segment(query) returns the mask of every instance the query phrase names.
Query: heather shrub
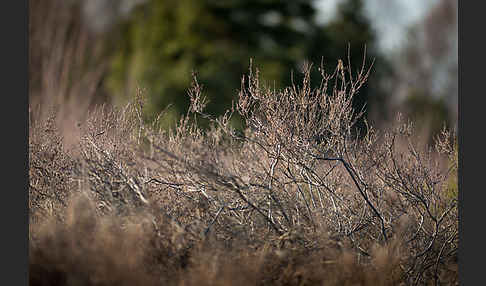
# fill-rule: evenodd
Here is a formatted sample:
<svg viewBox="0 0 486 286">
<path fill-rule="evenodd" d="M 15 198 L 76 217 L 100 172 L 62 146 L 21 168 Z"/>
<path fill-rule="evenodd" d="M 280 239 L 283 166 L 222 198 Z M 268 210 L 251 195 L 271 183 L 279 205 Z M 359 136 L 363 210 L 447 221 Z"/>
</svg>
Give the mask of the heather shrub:
<svg viewBox="0 0 486 286">
<path fill-rule="evenodd" d="M 143 121 L 144 95 L 141 90 L 124 108 L 98 107 L 91 110 L 79 127 L 79 139 L 74 152 L 64 151 L 60 133 L 48 135 L 42 125 L 31 125 L 30 152 L 30 213 L 32 218 L 42 213 L 42 220 L 31 220 L 30 247 L 30 270 L 67 277 L 60 284 L 117 285 L 142 279 L 135 284 L 214 285 L 290 285 L 313 284 L 340 285 L 381 285 L 447 283 L 457 283 L 458 216 L 457 200 L 451 198 L 447 185 L 456 170 L 447 166 L 457 150 L 454 133 L 444 130 L 435 149 L 417 143 L 413 123 L 399 116 L 395 125 L 385 130 L 376 130 L 369 125 L 365 134 L 358 134 L 353 127 L 363 114 L 363 110 L 352 110 L 352 100 L 367 80 L 370 70 L 363 59 L 363 66 L 355 73 L 341 61 L 331 71 L 323 66 L 317 68 L 321 75 L 319 88 L 310 89 L 310 65 L 305 68 L 302 82 L 279 91 L 259 82 L 259 70 L 252 67 L 243 79 L 237 99 L 223 116 L 214 116 L 205 112 L 207 101 L 196 75 L 188 92 L 191 107 L 173 130 L 161 130 L 156 122 Z M 83 195 L 87 208 L 68 203 L 68 197 Z M 235 129 L 230 122 L 235 115 L 244 120 L 243 131 Z M 30 283 L 41 283 L 46 276 L 39 274 Z M 200 128 L 201 119 L 209 122 L 208 128 Z M 61 249 L 66 255 L 50 250 Z M 38 227 L 46 220 L 49 226 Z"/>
<path fill-rule="evenodd" d="M 446 148 L 451 145 L 446 145 L 445 149 L 445 153 L 449 153 L 449 166 L 450 174 L 447 180 L 446 193 L 447 197 L 451 200 L 458 199 L 458 162 L 458 145 L 457 140 L 453 144 L 453 148 Z"/>
</svg>

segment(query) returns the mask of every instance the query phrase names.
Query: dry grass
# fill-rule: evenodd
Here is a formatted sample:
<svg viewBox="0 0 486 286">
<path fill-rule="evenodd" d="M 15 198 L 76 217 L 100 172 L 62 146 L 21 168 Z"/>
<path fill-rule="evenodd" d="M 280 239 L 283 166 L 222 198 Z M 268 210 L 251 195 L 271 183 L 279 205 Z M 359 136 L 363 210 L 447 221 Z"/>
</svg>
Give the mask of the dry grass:
<svg viewBox="0 0 486 286">
<path fill-rule="evenodd" d="M 300 86 L 295 85 L 283 90 L 273 90 L 260 84 L 257 71 L 252 69 L 242 82 L 239 98 L 223 117 L 214 117 L 204 112 L 205 102 L 201 87 L 195 79 L 190 91 L 191 108 L 173 131 L 159 130 L 156 123 L 148 124 L 141 119 L 144 104 L 142 91 L 124 108 L 100 107 L 91 110 L 77 126 L 78 140 L 66 150 L 64 140 L 67 133 L 56 127 L 56 111 L 46 118 L 31 121 L 29 142 L 30 285 L 401 285 L 457 284 L 457 258 L 458 236 L 457 199 L 446 193 L 448 178 L 454 175 L 448 168 L 447 160 L 454 160 L 454 136 L 445 130 L 435 149 L 416 144 L 412 125 L 402 120 L 388 130 L 376 131 L 372 127 L 361 137 L 353 133 L 353 125 L 362 113 L 353 110 L 350 103 L 367 78 L 369 70 L 363 65 L 359 74 L 352 74 L 350 68 L 340 62 L 329 74 L 321 66 L 322 78 L 320 89 L 310 89 L 309 67 Z M 235 131 L 229 123 L 234 113 L 245 119 L 245 131 Z M 197 124 L 199 117 L 211 121 L 209 129 L 200 129 Z"/>
</svg>

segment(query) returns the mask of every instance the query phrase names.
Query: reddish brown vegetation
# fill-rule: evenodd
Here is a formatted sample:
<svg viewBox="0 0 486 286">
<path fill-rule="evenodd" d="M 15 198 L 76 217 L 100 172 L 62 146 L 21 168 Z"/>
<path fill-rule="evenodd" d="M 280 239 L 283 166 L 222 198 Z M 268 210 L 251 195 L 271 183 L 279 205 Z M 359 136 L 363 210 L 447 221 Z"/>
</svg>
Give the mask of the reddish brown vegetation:
<svg viewBox="0 0 486 286">
<path fill-rule="evenodd" d="M 416 144 L 411 123 L 397 122 L 397 128 L 379 132 L 370 127 L 367 133 L 359 137 L 353 133 L 353 124 L 361 114 L 351 109 L 351 101 L 368 77 L 364 66 L 359 74 L 353 74 L 341 61 L 331 75 L 322 70 L 322 86 L 314 91 L 310 88 L 307 70 L 301 87 L 293 86 L 281 91 L 272 90 L 260 84 L 258 74 L 252 70 L 242 83 L 239 99 L 224 116 L 214 117 L 204 113 L 204 97 L 196 79 L 190 91 L 191 108 L 175 130 L 168 132 L 142 121 L 143 98 L 141 93 L 123 109 L 96 107 L 75 128 L 79 137 L 67 149 L 53 109 L 47 118 L 32 118 L 29 137 L 30 285 L 382 285 L 457 284 L 457 258 L 458 236 L 457 199 L 446 192 L 446 183 L 451 174 L 447 168 L 447 160 L 454 160 L 454 137 L 445 130 L 435 150 Z M 229 123 L 234 112 L 244 119 L 246 128 L 242 133 L 233 129 Z M 201 116 L 211 123 L 208 129 L 200 129 L 196 123 Z"/>
</svg>

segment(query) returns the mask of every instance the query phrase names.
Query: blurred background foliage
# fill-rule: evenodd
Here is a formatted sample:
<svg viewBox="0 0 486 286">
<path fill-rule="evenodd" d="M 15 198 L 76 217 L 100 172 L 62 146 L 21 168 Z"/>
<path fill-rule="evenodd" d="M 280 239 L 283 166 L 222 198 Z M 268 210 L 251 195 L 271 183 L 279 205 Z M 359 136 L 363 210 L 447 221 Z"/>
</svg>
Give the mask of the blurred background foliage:
<svg viewBox="0 0 486 286">
<path fill-rule="evenodd" d="M 210 100 L 208 112 L 221 114 L 237 96 L 242 76 L 248 72 L 250 58 L 261 73 L 262 80 L 271 87 L 282 88 L 292 83 L 291 72 L 295 83 L 299 83 L 303 66 L 307 63 L 314 64 L 313 85 L 317 86 L 320 80 L 317 70 L 322 61 L 327 71 L 332 73 L 339 58 L 346 63 L 349 46 L 353 71 L 361 67 L 365 45 L 368 65 L 374 60 L 374 64 L 368 84 L 357 96 L 353 106 L 360 110 L 366 102 L 366 117 L 376 125 L 384 124 L 399 110 L 417 118 L 429 117 L 432 125 L 428 130 L 439 130 L 446 120 L 450 126 L 457 118 L 457 0 L 438 0 L 424 17 L 409 27 L 408 39 L 400 49 L 385 53 L 378 43 L 379 33 L 362 0 L 337 0 L 335 15 L 328 21 L 320 21 L 317 3 L 324 1 L 300 0 L 229 0 L 225 1 L 209 0 L 29 0 L 29 85 L 31 102 L 41 102 L 53 97 L 84 98 L 92 104 L 102 102 L 122 104 L 135 95 L 137 87 L 144 89 L 147 100 L 145 117 L 148 121 L 171 103 L 164 127 L 172 126 L 188 108 L 189 100 L 186 94 L 192 80 L 192 72 L 196 72 L 205 94 Z M 358 128 L 365 126 L 360 122 Z"/>
</svg>

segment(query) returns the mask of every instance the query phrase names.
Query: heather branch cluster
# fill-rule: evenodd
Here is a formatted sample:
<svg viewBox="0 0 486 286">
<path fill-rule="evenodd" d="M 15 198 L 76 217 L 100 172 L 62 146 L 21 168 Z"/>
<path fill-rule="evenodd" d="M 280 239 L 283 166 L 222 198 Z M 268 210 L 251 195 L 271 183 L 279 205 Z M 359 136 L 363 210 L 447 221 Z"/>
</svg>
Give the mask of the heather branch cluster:
<svg viewBox="0 0 486 286">
<path fill-rule="evenodd" d="M 364 112 L 352 110 L 352 100 L 367 81 L 370 70 L 363 59 L 363 66 L 355 73 L 341 61 L 328 74 L 324 66 L 319 67 L 321 77 L 319 87 L 312 90 L 310 74 L 312 66 L 305 67 L 301 86 L 294 84 L 282 90 L 276 90 L 261 84 L 258 70 L 250 66 L 248 75 L 243 78 L 238 98 L 224 115 L 217 117 L 205 113 L 206 100 L 201 86 L 195 77 L 189 92 L 190 108 L 173 131 L 157 129 L 157 122 L 148 125 L 141 117 L 143 106 L 142 93 L 124 109 L 98 108 L 91 112 L 80 128 L 81 135 L 76 154 L 63 151 L 62 141 L 43 134 L 48 120 L 31 127 L 30 152 L 30 207 L 32 218 L 45 215 L 47 201 L 61 212 L 67 206 L 67 199 L 58 194 L 84 193 L 94 201 L 96 212 L 100 217 L 112 214 L 129 216 L 141 212 L 149 213 L 151 231 L 157 234 L 154 239 L 167 239 L 174 252 L 189 251 L 195 246 L 221 243 L 233 251 L 241 247 L 249 254 L 269 248 L 277 253 L 284 251 L 298 251 L 315 258 L 325 249 L 329 252 L 316 267 L 329 270 L 334 261 L 346 261 L 348 253 L 357 260 L 353 267 L 367 267 L 371 274 L 385 271 L 377 265 L 388 265 L 385 276 L 394 278 L 383 283 L 387 285 L 401 282 L 412 285 L 449 282 L 458 278 L 451 266 L 457 264 L 458 230 L 457 199 L 446 195 L 444 189 L 452 169 L 445 167 L 444 160 L 453 160 L 455 134 L 444 130 L 435 150 L 416 144 L 412 124 L 399 119 L 395 127 L 378 132 L 370 125 L 365 134 L 357 134 L 353 126 Z M 244 120 L 244 131 L 235 130 L 230 121 L 236 114 Z M 53 172 L 59 172 L 64 181 L 55 189 L 51 188 L 60 181 L 54 179 Z M 210 121 L 209 127 L 204 129 L 197 124 L 200 117 Z M 332 278 L 306 273 L 321 282 Z M 348 280 L 336 277 L 336 285 Z M 271 274 L 262 268 L 254 271 Z"/>
</svg>

